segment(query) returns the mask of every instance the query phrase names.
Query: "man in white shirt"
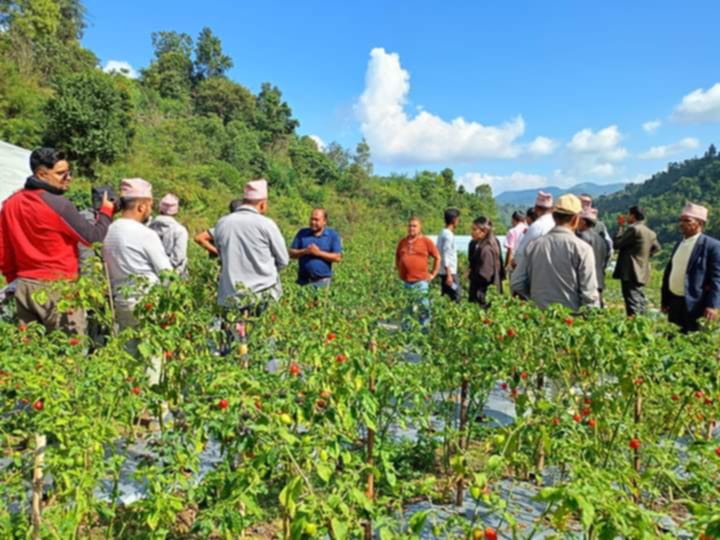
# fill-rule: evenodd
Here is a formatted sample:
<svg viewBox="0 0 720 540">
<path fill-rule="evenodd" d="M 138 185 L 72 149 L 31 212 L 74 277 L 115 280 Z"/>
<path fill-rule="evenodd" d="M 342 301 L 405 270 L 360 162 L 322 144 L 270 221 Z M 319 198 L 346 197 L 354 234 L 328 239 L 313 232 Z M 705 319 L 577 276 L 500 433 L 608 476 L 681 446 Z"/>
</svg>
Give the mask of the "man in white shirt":
<svg viewBox="0 0 720 540">
<path fill-rule="evenodd" d="M 677 243 L 663 276 L 662 297 L 662 311 L 668 314 L 669 321 L 680 326 L 683 333 L 699 330 L 698 319 L 704 317 L 709 320 L 717 320 L 720 315 L 720 241 L 702 233 L 709 215 L 707 208 L 696 204 L 688 203 L 683 209 L 680 219 L 680 229 L 684 239 Z"/>
<path fill-rule="evenodd" d="M 437 243 L 437 248 L 441 257 L 441 263 L 439 273 L 439 277 L 441 288 L 441 294 L 447 296 L 454 302 L 459 302 L 461 293 L 457 270 L 457 255 L 454 232 L 459 222 L 460 216 L 460 211 L 455 208 L 450 208 L 445 210 L 444 217 L 445 227 L 438 236 Z"/>
<path fill-rule="evenodd" d="M 138 323 L 133 314 L 134 308 L 150 287 L 160 280 L 159 273 L 165 270 L 172 270 L 172 266 L 166 254 L 159 236 L 145 225 L 152 212 L 152 186 L 142 178 L 122 179 L 120 186 L 120 199 L 121 217 L 110 225 L 103 247 L 103 256 L 107 265 L 116 309 L 117 322 L 121 330 Z"/>
<path fill-rule="evenodd" d="M 173 269 L 158 234 L 146 226 L 152 212 L 153 200 L 151 184 L 140 178 L 122 179 L 120 186 L 120 203 L 121 217 L 110 225 L 103 247 L 103 256 L 107 265 L 115 308 L 116 321 L 120 330 L 136 326 L 138 322 L 134 315 L 135 307 L 150 288 L 160 281 L 160 272 Z M 162 372 L 162 357 L 152 357 L 146 371 L 150 386 L 159 385 Z M 137 358 L 139 339 L 133 339 L 127 344 L 128 352 Z M 168 408 L 164 401 L 161 405 L 163 415 Z"/>
<path fill-rule="evenodd" d="M 513 256 L 513 267 L 517 267 L 520 263 L 527 247 L 530 242 L 545 235 L 556 226 L 552 216 L 553 202 L 553 196 L 540 190 L 536 196 L 535 209 L 535 215 L 534 220 L 520 240 Z"/>
</svg>

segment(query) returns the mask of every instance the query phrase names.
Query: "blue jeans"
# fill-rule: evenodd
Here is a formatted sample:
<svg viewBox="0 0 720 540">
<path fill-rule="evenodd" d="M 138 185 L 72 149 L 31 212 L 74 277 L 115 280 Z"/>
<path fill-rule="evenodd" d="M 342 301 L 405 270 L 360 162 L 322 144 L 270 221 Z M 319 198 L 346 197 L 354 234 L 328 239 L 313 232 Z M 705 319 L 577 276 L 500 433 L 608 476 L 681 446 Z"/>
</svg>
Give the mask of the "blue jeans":
<svg viewBox="0 0 720 540">
<path fill-rule="evenodd" d="M 414 282 L 404 282 L 404 288 L 410 292 L 411 299 L 411 303 L 406 312 L 408 316 L 416 317 L 421 325 L 425 327 L 429 324 L 431 317 L 429 294 L 429 281 L 416 281 Z"/>
</svg>

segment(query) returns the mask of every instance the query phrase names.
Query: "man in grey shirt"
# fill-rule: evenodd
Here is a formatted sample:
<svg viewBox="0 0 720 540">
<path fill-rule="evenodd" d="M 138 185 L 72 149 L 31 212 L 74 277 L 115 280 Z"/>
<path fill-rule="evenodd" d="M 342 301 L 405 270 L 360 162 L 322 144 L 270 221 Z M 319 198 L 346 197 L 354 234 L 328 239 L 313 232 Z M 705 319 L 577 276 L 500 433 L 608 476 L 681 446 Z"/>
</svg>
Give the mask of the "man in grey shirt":
<svg viewBox="0 0 720 540">
<path fill-rule="evenodd" d="M 262 179 L 249 182 L 245 188 L 242 206 L 235 212 L 221 218 L 213 230 L 213 241 L 220 254 L 221 262 L 221 271 L 218 296 L 218 304 L 225 307 L 242 309 L 250 308 L 257 312 L 263 310 L 267 301 L 279 299 L 282 293 L 279 275 L 279 271 L 288 265 L 289 257 L 283 236 L 274 221 L 264 215 L 268 208 L 267 182 Z"/>
<path fill-rule="evenodd" d="M 553 304 L 560 304 L 576 312 L 585 306 L 598 306 L 598 296 L 595 258 L 592 247 L 575 235 L 581 210 L 580 200 L 575 195 L 563 195 L 558 200 L 552 214 L 556 225 L 549 233 L 527 244 L 525 255 L 512 275 L 511 284 L 512 291 L 525 298 L 531 298 L 542 310 Z"/>
</svg>

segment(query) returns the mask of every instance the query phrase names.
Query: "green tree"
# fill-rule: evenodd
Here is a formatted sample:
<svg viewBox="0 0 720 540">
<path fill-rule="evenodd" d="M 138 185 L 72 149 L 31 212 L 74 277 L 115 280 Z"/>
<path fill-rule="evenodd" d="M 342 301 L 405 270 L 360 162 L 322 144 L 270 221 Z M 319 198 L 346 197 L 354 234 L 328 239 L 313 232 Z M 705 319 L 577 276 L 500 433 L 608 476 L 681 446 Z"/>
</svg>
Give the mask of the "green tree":
<svg viewBox="0 0 720 540">
<path fill-rule="evenodd" d="M 93 53 L 81 47 L 78 40 L 85 26 L 84 9 L 78 0 L 0 0 L 0 45 L 0 50 L 3 55 L 13 60 L 23 76 L 39 76 L 42 82 L 54 82 L 63 75 L 94 68 L 98 61 Z"/>
<path fill-rule="evenodd" d="M 210 28 L 204 27 L 200 33 L 197 39 L 195 50 L 195 76 L 200 80 L 221 76 L 228 70 L 232 68 L 233 64 L 232 59 L 223 53 L 220 39 L 213 34 Z"/>
<path fill-rule="evenodd" d="M 364 137 L 356 147 L 354 159 L 354 163 L 364 170 L 368 176 L 372 176 L 373 172 L 373 165 L 371 161 L 370 147 Z"/>
<path fill-rule="evenodd" d="M 193 63 L 191 58 L 192 50 L 192 38 L 185 33 L 169 32 L 157 32 L 152 34 L 152 41 L 156 57 L 149 67 L 142 72 L 142 81 L 147 87 L 157 91 L 163 98 L 178 99 L 188 99 L 192 87 Z"/>
<path fill-rule="evenodd" d="M 261 90 L 256 99 L 256 113 L 255 122 L 256 128 L 262 132 L 262 141 L 265 146 L 272 144 L 282 137 L 294 134 L 295 129 L 299 126 L 299 122 L 292 117 L 292 111 L 290 107 L 286 102 L 282 100 L 282 94 L 278 87 L 272 85 L 266 82 L 262 84 Z"/>
<path fill-rule="evenodd" d="M 226 124 L 234 120 L 240 120 L 250 125 L 254 120 L 255 98 L 249 90 L 242 86 L 225 78 L 213 77 L 199 82 L 195 92 L 194 99 L 196 112 L 202 115 L 217 114 Z"/>
<path fill-rule="evenodd" d="M 34 76 L 21 76 L 16 64 L 8 59 L 0 59 L 0 139 L 28 148 L 38 146 L 41 142 L 46 123 L 44 108 L 51 91 L 41 86 Z"/>
<path fill-rule="evenodd" d="M 298 173 L 304 178 L 311 179 L 320 184 L 324 184 L 336 182 L 339 177 L 338 169 L 335 164 L 329 157 L 318 150 L 316 144 L 310 137 L 305 136 L 291 144 L 290 153 L 293 166 Z"/>
<path fill-rule="evenodd" d="M 132 136 L 131 121 L 131 103 L 128 93 L 122 90 L 115 82 L 115 77 L 96 70 L 65 77 L 61 80 L 55 95 L 47 104 L 47 131 L 45 137 L 47 144 L 65 149 L 81 171 L 92 175 L 98 163 L 111 163 L 126 151 Z"/>
<path fill-rule="evenodd" d="M 325 148 L 324 152 L 335 164 L 339 171 L 343 171 L 348 168 L 351 159 L 351 155 L 350 151 L 346 149 L 336 142 L 332 142 Z"/>
</svg>

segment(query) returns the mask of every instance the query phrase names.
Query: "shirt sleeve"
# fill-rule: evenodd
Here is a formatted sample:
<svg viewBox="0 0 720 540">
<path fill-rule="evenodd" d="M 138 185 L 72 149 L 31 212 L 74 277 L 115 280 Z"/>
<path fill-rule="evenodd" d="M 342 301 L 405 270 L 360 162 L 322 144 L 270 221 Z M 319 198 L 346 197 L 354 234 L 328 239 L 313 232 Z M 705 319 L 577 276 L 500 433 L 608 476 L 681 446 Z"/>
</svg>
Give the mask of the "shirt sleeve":
<svg viewBox="0 0 720 540">
<path fill-rule="evenodd" d="M 2 213 L 0 211 L 0 271 L 3 275 L 8 283 L 13 282 L 17 276 L 17 271 L 16 260 L 10 240 L 9 236 L 9 232 Z"/>
<path fill-rule="evenodd" d="M 270 246 L 271 251 L 275 260 L 276 266 L 278 269 L 282 269 L 288 266 L 289 262 L 289 256 L 285 241 L 277 225 L 273 221 L 269 221 L 269 225 L 268 229 Z"/>
<path fill-rule="evenodd" d="M 510 249 L 514 250 L 515 248 L 515 244 L 517 236 L 517 232 L 514 227 L 508 231 L 508 232 L 505 239 L 505 245 L 506 249 Z"/>
<path fill-rule="evenodd" d="M 595 257 L 592 248 L 586 245 L 587 249 L 581 250 L 578 271 L 578 282 L 580 290 L 580 294 L 581 306 L 589 305 L 590 306 L 597 306 L 598 302 L 598 289 L 596 271 Z"/>
<path fill-rule="evenodd" d="M 183 271 L 187 263 L 188 230 L 182 226 L 178 226 L 174 238 L 174 242 L 172 251 L 170 258 L 173 267 Z"/>
<path fill-rule="evenodd" d="M 442 252 L 441 254 L 443 262 L 447 265 L 447 264 L 452 258 L 454 256 L 455 250 L 454 242 L 450 242 L 450 235 L 446 234 L 443 238 L 442 248 Z M 432 243 L 431 239 L 429 243 Z"/>
<path fill-rule="evenodd" d="M 300 232 L 298 232 L 295 236 L 291 244 L 290 248 L 293 249 L 302 249 L 302 245 Z"/>
<path fill-rule="evenodd" d="M 56 212 L 65 226 L 65 234 L 69 235 L 75 242 L 79 242 L 87 246 L 97 242 L 101 242 L 105 237 L 112 220 L 111 210 L 102 209 L 95 222 L 89 222 L 82 216 L 73 203 L 64 197 L 45 193 L 43 196 L 43 201 Z"/>
<path fill-rule="evenodd" d="M 331 252 L 336 253 L 342 253 L 342 243 L 340 235 L 336 232 L 335 232 L 332 239 L 331 250 Z"/>
<path fill-rule="evenodd" d="M 428 252 L 433 258 L 437 259 L 441 258 L 438 250 L 436 246 L 430 238 L 425 237 Z"/>
<path fill-rule="evenodd" d="M 166 253 L 159 236 L 153 231 L 152 234 L 148 234 L 148 241 L 145 246 L 145 253 L 149 260 L 155 272 L 158 274 L 163 271 L 174 269 Z"/>
<path fill-rule="evenodd" d="M 720 244 L 715 244 L 709 251 L 707 259 L 706 283 L 708 288 L 707 291 L 707 300 L 704 307 L 715 308 L 715 309 L 720 308 Z"/>
<path fill-rule="evenodd" d="M 511 291 L 527 299 L 530 293 L 529 272 L 529 268 L 528 257 L 523 256 L 514 270 L 511 275 Z"/>
</svg>

